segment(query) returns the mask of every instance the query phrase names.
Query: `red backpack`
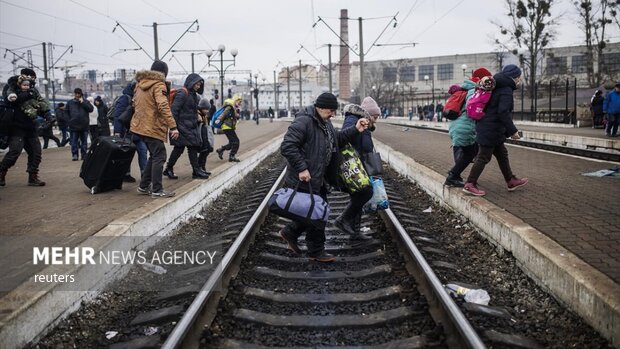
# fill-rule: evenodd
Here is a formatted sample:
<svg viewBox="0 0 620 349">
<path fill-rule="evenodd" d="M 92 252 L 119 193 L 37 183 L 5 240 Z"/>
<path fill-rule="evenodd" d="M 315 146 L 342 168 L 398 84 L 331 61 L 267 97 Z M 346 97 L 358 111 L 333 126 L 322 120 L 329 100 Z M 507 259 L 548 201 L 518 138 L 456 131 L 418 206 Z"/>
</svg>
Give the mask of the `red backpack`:
<svg viewBox="0 0 620 349">
<path fill-rule="evenodd" d="M 455 120 L 460 116 L 462 108 L 466 98 L 467 94 L 467 90 L 461 90 L 463 89 L 457 91 L 450 95 L 445 104 L 443 109 L 444 115 L 448 120 Z"/>
<path fill-rule="evenodd" d="M 169 105 L 172 106 L 172 104 L 177 93 L 179 89 L 171 89 L 169 95 Z M 187 96 L 189 93 L 186 87 L 182 87 L 182 89 L 185 93 Z"/>
</svg>

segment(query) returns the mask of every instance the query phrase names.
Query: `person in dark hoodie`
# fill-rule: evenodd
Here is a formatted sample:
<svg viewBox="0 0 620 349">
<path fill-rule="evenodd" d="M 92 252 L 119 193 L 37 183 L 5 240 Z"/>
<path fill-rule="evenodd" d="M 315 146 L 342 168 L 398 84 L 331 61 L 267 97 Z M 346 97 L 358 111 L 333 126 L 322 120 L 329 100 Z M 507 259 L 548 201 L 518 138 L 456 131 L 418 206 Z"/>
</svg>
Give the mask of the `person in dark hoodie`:
<svg viewBox="0 0 620 349">
<path fill-rule="evenodd" d="M 170 179 L 178 179 L 173 169 L 177 161 L 187 147 L 189 160 L 192 167 L 192 178 L 197 179 L 208 179 L 209 175 L 199 167 L 198 156 L 202 142 L 200 127 L 201 120 L 198 116 L 198 104 L 200 99 L 200 95 L 204 92 L 204 80 L 197 74 L 191 72 L 186 79 L 183 88 L 178 89 L 171 106 L 171 112 L 175 119 L 177 127 L 179 131 L 179 137 L 170 143 L 174 146 L 163 174 Z"/>
<path fill-rule="evenodd" d="M 81 159 L 84 160 L 87 152 L 87 145 L 89 129 L 89 114 L 95 109 L 89 101 L 84 98 L 82 90 L 79 88 L 74 88 L 74 99 L 68 101 L 65 107 L 69 125 L 71 142 L 72 161 L 78 161 L 78 150 L 81 154 Z"/>
<path fill-rule="evenodd" d="M 148 155 L 146 144 L 142 140 L 142 138 L 137 135 L 132 134 L 129 130 L 124 127 L 120 120 L 121 114 L 131 106 L 133 95 L 134 97 L 134 90 L 136 86 L 136 82 L 135 80 L 128 83 L 126 87 L 122 90 L 122 95 L 115 99 L 114 111 L 112 116 L 113 120 L 113 129 L 114 135 L 125 138 L 130 138 L 136 147 L 136 151 L 138 156 L 138 162 L 141 173 L 141 175 L 146 166 Z M 130 170 L 125 176 L 123 180 L 124 182 L 133 183 L 137 180 L 132 176 Z"/>
<path fill-rule="evenodd" d="M 319 195 L 326 200 L 329 186 L 340 187 L 340 182 L 337 178 L 339 163 L 339 148 L 352 140 L 355 135 L 364 131 L 369 125 L 368 119 L 364 118 L 358 119 L 354 127 L 350 127 L 336 132 L 330 120 L 335 114 L 339 107 L 337 99 L 332 93 L 323 93 L 316 100 L 313 106 L 306 107 L 298 113 L 284 136 L 281 146 L 281 153 L 287 161 L 287 170 L 285 176 L 285 186 L 295 188 L 299 182 L 299 192 L 309 192 L 311 186 L 313 194 Z M 280 231 L 280 237 L 288 243 L 288 248 L 297 255 L 301 253 L 297 241 L 301 234 L 306 233 L 307 256 L 310 260 L 322 262 L 335 262 L 335 256 L 325 252 L 325 227 L 321 228 L 293 220 Z"/>
<path fill-rule="evenodd" d="M 174 192 L 164 191 L 162 178 L 163 174 L 163 167 L 166 160 L 166 149 L 164 144 L 169 136 L 173 141 L 179 137 L 176 123 L 171 112 L 168 98 L 169 88 L 165 80 L 168 72 L 168 65 L 162 61 L 154 61 L 150 70 L 139 71 L 136 75 L 137 83 L 133 100 L 135 109 L 130 126 L 130 132 L 140 136 L 148 148 L 149 157 L 137 190 L 140 194 L 149 195 L 154 198 L 167 198 L 175 196 Z"/>
<path fill-rule="evenodd" d="M 96 96 L 94 100 L 94 105 L 97 109 L 98 113 L 97 121 L 98 119 L 98 136 L 110 136 L 110 128 L 109 121 L 107 117 L 108 112 L 108 108 L 105 104 L 100 96 Z"/>
<path fill-rule="evenodd" d="M 513 173 L 510 166 L 507 150 L 504 143 L 507 137 L 514 139 L 520 139 L 520 135 L 512 120 L 512 113 L 514 105 L 513 93 L 521 83 L 521 69 L 512 63 L 503 68 L 501 72 L 494 76 L 496 84 L 491 97 L 485 108 L 485 116 L 476 123 L 476 141 L 479 147 L 474 163 L 462 191 L 475 196 L 483 196 L 487 193 L 477 187 L 477 182 L 487 163 L 495 156 L 509 191 L 513 191 L 529 182 L 527 178 L 517 178 Z"/>
<path fill-rule="evenodd" d="M 353 147 L 360 154 L 369 153 L 374 151 L 374 145 L 372 138 L 371 131 L 374 131 L 374 122 L 380 115 L 380 109 L 375 101 L 370 97 L 366 97 L 363 101 L 362 106 L 350 103 L 343 108 L 345 119 L 342 125 L 342 130 L 356 125 L 357 121 L 363 117 L 369 120 L 369 128 L 358 134 L 354 135 L 350 142 Z M 350 235 L 352 240 L 367 240 L 371 238 L 360 232 L 358 228 L 361 221 L 362 209 L 365 203 L 369 201 L 374 193 L 371 185 L 354 193 L 350 194 L 350 200 L 347 206 L 341 215 L 335 219 L 334 225 L 342 231 Z"/>
</svg>

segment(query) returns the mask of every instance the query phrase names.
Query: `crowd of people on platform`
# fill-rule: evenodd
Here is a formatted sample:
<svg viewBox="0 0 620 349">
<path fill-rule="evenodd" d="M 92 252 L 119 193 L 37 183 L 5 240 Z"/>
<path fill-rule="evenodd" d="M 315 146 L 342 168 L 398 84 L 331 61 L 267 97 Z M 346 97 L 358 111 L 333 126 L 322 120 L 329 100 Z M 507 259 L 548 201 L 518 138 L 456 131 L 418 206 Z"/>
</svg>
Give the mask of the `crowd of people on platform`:
<svg viewBox="0 0 620 349">
<path fill-rule="evenodd" d="M 42 148 L 38 137 L 43 137 L 43 149 L 47 148 L 50 139 L 60 148 L 70 143 L 72 161 L 85 160 L 89 145 L 97 144 L 99 137 L 112 135 L 128 139 L 135 144 L 141 176 L 138 192 L 156 197 L 172 197 L 175 193 L 164 191 L 162 180 L 164 174 L 170 179 L 178 179 L 173 168 L 186 148 L 193 172 L 191 178 L 208 179 L 211 173 L 206 170 L 207 155 L 214 150 L 213 128 L 208 125 L 217 110 L 214 101 L 202 97 L 204 90 L 204 79 L 197 74 L 189 74 L 182 88 L 173 89 L 166 79 L 168 68 L 165 62 L 155 61 L 149 70 L 138 71 L 134 80 L 128 83 L 121 94 L 108 107 L 101 96 L 85 96 L 81 88 L 74 88 L 73 98 L 65 103 L 59 103 L 52 114 L 49 109 L 49 102 L 43 98 L 36 87 L 36 73 L 30 68 L 21 69 L 20 74 L 10 78 L 2 91 L 3 108 L 11 108 L 10 122 L 0 124 L 0 147 L 9 149 L 0 163 L 0 186 L 6 186 L 6 173 L 16 162 L 24 149 L 27 154 L 28 186 L 44 186 L 45 182 L 39 178 L 39 168 L 42 157 Z M 236 132 L 236 126 L 240 113 L 241 97 L 235 96 L 223 101 L 224 109 L 215 122 L 227 137 L 229 143 L 215 150 L 221 160 L 225 151 L 229 151 L 228 161 L 240 162 L 236 155 L 241 144 Z M 120 120 L 122 113 L 132 107 L 131 125 L 127 127 Z M 173 148 L 168 160 L 164 143 L 169 141 Z M 122 180 L 126 182 L 137 182 L 129 171 Z M 53 132 L 53 125 L 58 125 L 61 138 L 56 137 Z M 110 121 L 114 127 L 110 131 Z"/>
</svg>

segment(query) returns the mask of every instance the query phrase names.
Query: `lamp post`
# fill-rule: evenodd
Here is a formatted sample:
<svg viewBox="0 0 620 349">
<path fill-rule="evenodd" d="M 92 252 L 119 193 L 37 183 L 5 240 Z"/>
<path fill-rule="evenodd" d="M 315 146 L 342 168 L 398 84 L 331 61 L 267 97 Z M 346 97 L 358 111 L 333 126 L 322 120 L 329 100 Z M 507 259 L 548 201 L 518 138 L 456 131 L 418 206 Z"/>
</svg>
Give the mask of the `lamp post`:
<svg viewBox="0 0 620 349">
<path fill-rule="evenodd" d="M 463 72 L 463 76 L 467 76 L 466 73 L 466 71 L 468 67 L 466 64 L 462 64 L 461 67 L 461 68 Z"/>
<path fill-rule="evenodd" d="M 432 86 L 432 105 L 436 104 L 435 103 L 434 86 L 434 75 L 432 79 L 431 78 Z M 424 81 L 425 80 L 427 84 L 429 79 L 430 79 L 429 75 L 425 75 L 424 77 Z"/>
<path fill-rule="evenodd" d="M 400 108 L 400 102 L 398 96 L 400 83 L 401 82 L 397 81 L 395 83 L 395 94 L 394 92 L 395 97 L 396 111 L 394 112 L 399 112 Z M 396 115 L 395 113 L 394 115 Z"/>
<path fill-rule="evenodd" d="M 217 51 L 219 52 L 220 62 L 220 69 L 215 65 L 211 64 L 211 57 L 214 53 L 212 49 L 207 49 L 205 52 L 208 58 L 208 65 L 214 67 L 220 74 L 220 88 L 221 86 L 220 94 L 222 97 L 222 101 L 221 105 L 223 105 L 224 95 L 224 81 L 225 71 L 230 67 L 235 65 L 235 60 L 238 53 L 238 49 L 232 49 L 230 52 L 233 58 L 234 59 L 224 59 L 223 54 L 225 50 L 225 46 L 223 44 L 219 44 Z M 224 62 L 232 62 L 224 69 Z"/>
</svg>

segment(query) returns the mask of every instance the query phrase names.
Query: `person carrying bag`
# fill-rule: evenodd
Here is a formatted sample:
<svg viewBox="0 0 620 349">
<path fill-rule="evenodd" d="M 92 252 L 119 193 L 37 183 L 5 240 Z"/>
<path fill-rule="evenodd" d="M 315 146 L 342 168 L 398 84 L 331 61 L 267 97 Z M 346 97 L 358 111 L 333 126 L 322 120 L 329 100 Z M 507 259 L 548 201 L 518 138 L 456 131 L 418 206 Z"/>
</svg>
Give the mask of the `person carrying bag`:
<svg viewBox="0 0 620 349">
<path fill-rule="evenodd" d="M 364 154 L 373 153 L 374 148 L 371 132 L 374 128 L 374 124 L 381 113 L 379 108 L 375 101 L 370 97 L 366 97 L 363 101 L 362 106 L 353 104 L 346 105 L 344 109 L 345 119 L 342 128 L 346 129 L 360 120 L 369 120 L 369 128 L 354 136 L 349 145 L 350 149 L 345 148 L 342 152 L 343 162 L 343 179 L 350 195 L 350 199 L 349 203 L 342 214 L 334 220 L 334 224 L 337 228 L 351 236 L 351 239 L 360 240 L 368 240 L 371 239 L 360 231 L 362 210 L 365 203 L 369 201 L 373 195 L 373 189 L 369 175 L 366 170 L 369 169 L 375 173 L 382 172 L 382 165 L 377 165 L 375 156 L 371 155 L 367 156 L 367 163 L 362 164 L 364 157 L 361 157 L 357 154 Z M 348 179 L 352 174 L 354 180 Z M 357 161 L 350 159 L 357 158 Z M 351 186 L 356 183 L 356 187 Z"/>
<path fill-rule="evenodd" d="M 320 197 L 326 202 L 329 185 L 339 188 L 342 181 L 338 179 L 338 173 L 340 162 L 340 147 L 344 147 L 356 135 L 362 132 L 368 127 L 369 121 L 365 119 L 357 120 L 355 126 L 336 131 L 330 121 L 340 107 L 336 97 L 330 93 L 323 93 L 316 100 L 313 106 L 309 106 L 298 113 L 286 132 L 281 147 L 281 153 L 287 161 L 287 168 L 285 178 L 285 186 L 291 188 L 297 188 L 297 196 L 299 192 L 311 194 L 315 198 Z M 296 242 L 304 232 L 307 248 L 307 256 L 311 261 L 328 262 L 335 262 L 335 256 L 325 252 L 325 227 L 322 223 L 319 227 L 305 218 L 295 218 L 280 231 L 281 238 L 288 244 L 288 248 L 296 254 L 302 253 Z"/>
</svg>

